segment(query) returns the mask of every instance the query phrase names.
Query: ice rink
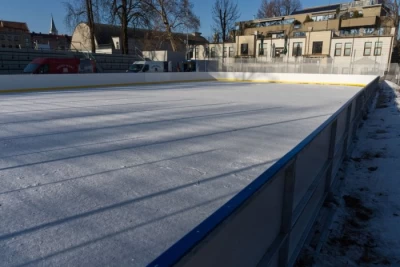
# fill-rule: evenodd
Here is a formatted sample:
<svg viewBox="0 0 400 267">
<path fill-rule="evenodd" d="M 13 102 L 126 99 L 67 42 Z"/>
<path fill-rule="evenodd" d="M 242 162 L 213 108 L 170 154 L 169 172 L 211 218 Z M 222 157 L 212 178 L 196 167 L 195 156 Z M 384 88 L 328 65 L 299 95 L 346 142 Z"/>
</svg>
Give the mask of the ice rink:
<svg viewBox="0 0 400 267">
<path fill-rule="evenodd" d="M 361 88 L 337 86 L 203 82 L 181 84 L 155 85 L 88 90 L 57 91 L 0 95 L 0 266 L 36 265 L 43 266 L 145 266 L 226 202 L 308 135 Z"/>
</svg>

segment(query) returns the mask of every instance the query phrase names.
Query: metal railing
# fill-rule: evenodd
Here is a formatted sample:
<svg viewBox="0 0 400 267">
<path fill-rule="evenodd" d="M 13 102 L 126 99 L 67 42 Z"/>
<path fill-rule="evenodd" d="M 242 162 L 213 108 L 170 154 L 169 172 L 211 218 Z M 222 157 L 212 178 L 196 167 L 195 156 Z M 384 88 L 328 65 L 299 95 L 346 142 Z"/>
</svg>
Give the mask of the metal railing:
<svg viewBox="0 0 400 267">
<path fill-rule="evenodd" d="M 369 58 L 363 58 L 355 60 L 349 58 L 348 62 L 340 62 L 336 61 L 326 62 L 329 60 L 322 58 L 305 58 L 299 57 L 297 61 L 292 60 L 288 62 L 286 58 L 266 58 L 260 57 L 258 58 L 225 58 L 223 62 L 220 58 L 214 59 L 209 61 L 207 71 L 210 72 L 246 72 L 269 73 L 304 73 L 327 74 L 352 74 L 375 75 L 383 76 L 389 69 L 398 72 L 398 64 L 387 64 L 386 59 L 384 62 L 382 57 L 378 57 L 377 62 Z"/>
<path fill-rule="evenodd" d="M 327 196 L 335 182 L 335 178 L 342 162 L 352 148 L 352 141 L 355 136 L 361 120 L 371 105 L 379 86 L 379 78 L 377 77 L 346 103 L 333 115 L 298 145 L 218 210 L 152 262 L 149 266 L 269 266 L 291 266 L 295 263 L 316 218 Z"/>
</svg>

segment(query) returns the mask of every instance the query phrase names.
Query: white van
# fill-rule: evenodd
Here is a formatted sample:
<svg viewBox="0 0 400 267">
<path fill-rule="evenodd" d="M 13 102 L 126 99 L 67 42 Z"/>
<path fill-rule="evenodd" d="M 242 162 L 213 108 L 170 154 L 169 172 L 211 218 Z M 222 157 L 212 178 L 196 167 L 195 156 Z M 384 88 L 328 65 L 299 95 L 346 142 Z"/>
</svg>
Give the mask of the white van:
<svg viewBox="0 0 400 267">
<path fill-rule="evenodd" d="M 168 71 L 168 62 L 158 61 L 135 61 L 129 68 L 127 71 L 128 72 L 132 72 L 136 73 L 141 72 L 164 72 Z"/>
</svg>

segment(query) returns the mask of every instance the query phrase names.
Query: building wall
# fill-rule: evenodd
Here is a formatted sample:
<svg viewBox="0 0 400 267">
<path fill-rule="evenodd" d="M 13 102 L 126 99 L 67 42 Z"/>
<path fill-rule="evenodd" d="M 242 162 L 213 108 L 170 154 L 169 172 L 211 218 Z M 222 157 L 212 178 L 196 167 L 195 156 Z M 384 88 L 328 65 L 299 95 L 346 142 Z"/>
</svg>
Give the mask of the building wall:
<svg viewBox="0 0 400 267">
<path fill-rule="evenodd" d="M 210 58 L 215 58 L 211 55 L 214 54 L 216 59 L 223 56 L 223 46 L 225 47 L 226 53 L 225 58 L 234 57 L 238 54 L 237 53 L 236 43 L 223 43 L 225 44 L 219 43 L 215 43 L 213 44 L 209 44 L 210 54 Z M 214 53 L 211 53 L 211 51 L 214 51 Z M 228 52 L 232 51 L 231 52 L 231 53 Z"/>
<path fill-rule="evenodd" d="M 292 38 L 288 39 L 287 50 L 286 55 L 282 55 L 277 57 L 274 49 L 284 48 L 285 42 L 284 38 L 275 39 L 271 39 L 257 40 L 257 45 L 256 49 L 257 57 L 260 61 L 264 61 L 268 62 L 273 61 L 283 61 L 294 62 L 300 60 L 304 54 L 304 50 L 306 43 L 306 38 Z M 294 44 L 299 45 L 299 53 L 293 55 Z M 263 55 L 260 55 L 261 42 L 263 42 Z"/>
<path fill-rule="evenodd" d="M 249 36 L 238 36 L 236 37 L 237 51 L 237 55 L 242 56 L 255 56 L 256 48 L 256 36 L 252 35 L 247 35 Z M 247 44 L 248 46 L 248 54 L 246 55 L 242 55 L 241 50 L 242 43 L 243 44 Z"/>
<path fill-rule="evenodd" d="M 313 54 L 313 46 L 314 42 L 322 42 L 322 55 L 326 55 L 329 54 L 330 48 L 330 41 L 332 36 L 332 32 L 330 31 L 319 31 L 315 32 L 311 31 L 306 33 L 307 39 L 306 49 L 305 54 L 309 55 Z"/>
<path fill-rule="evenodd" d="M 330 54 L 334 62 L 338 64 L 342 63 L 355 62 L 360 62 L 360 64 L 367 64 L 372 62 L 376 62 L 378 64 L 386 64 L 389 60 L 392 51 L 391 44 L 393 37 L 359 37 L 355 38 L 336 38 L 332 39 L 332 42 Z M 376 42 L 381 42 L 382 46 L 381 55 L 374 55 L 375 45 Z M 344 51 L 345 43 L 351 44 L 351 52 L 350 56 L 344 56 Z M 371 43 L 371 51 L 369 56 L 364 55 L 364 49 L 367 42 Z M 336 44 L 341 44 L 342 47 L 340 55 L 335 55 Z"/>
<path fill-rule="evenodd" d="M 360 10 L 363 12 L 363 16 L 365 17 L 372 16 L 380 16 L 381 14 L 381 9 L 382 9 L 380 5 L 378 6 L 362 7 L 362 9 L 357 9 Z M 354 10 L 353 8 L 352 10 Z"/>
<path fill-rule="evenodd" d="M 10 29 L 0 28 L 0 49 L 3 48 L 31 48 L 31 38 L 29 33 L 24 33 L 26 32 Z"/>
<path fill-rule="evenodd" d="M 79 23 L 81 24 L 78 24 L 73 33 L 71 43 L 71 48 L 72 50 L 85 51 L 87 52 L 91 51 L 91 44 L 89 27 L 84 23 Z"/>
</svg>

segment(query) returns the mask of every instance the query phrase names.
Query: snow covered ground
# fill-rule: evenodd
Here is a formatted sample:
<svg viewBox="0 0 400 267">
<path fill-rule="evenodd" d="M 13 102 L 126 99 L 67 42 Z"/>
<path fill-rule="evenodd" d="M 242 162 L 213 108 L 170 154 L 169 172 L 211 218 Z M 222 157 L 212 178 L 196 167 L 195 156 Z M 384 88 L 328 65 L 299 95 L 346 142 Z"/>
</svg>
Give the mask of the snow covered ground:
<svg viewBox="0 0 400 267">
<path fill-rule="evenodd" d="M 311 132 L 360 89 L 355 87 L 268 84 L 224 83 L 208 83 L 178 84 L 150 86 L 0 95 L 0 266 L 30 265 L 35 266 L 142 266 L 150 262 L 227 201 Z M 387 158 L 394 152 L 388 146 L 384 152 Z M 376 138 L 387 137 L 390 133 L 376 133 Z"/>
<path fill-rule="evenodd" d="M 400 122 L 399 101 L 396 97 L 399 87 L 391 82 L 383 82 L 381 93 L 377 101 L 376 108 L 365 121 L 355 148 L 350 159 L 345 165 L 344 173 L 342 177 L 343 183 L 336 195 L 337 203 L 337 210 L 328 236 L 320 251 L 313 252 L 311 247 L 303 254 L 302 265 L 327 266 L 400 266 Z M 314 254 L 314 260 L 310 255 Z"/>
</svg>

